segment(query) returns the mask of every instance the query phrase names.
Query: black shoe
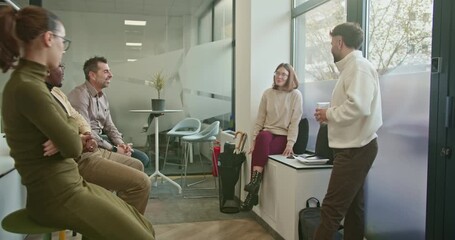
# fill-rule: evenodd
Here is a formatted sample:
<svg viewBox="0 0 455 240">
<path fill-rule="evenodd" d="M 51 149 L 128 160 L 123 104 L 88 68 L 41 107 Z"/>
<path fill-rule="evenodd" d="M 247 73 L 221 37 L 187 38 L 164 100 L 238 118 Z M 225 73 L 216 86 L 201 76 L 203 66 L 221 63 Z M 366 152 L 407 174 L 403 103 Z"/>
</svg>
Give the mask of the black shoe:
<svg viewBox="0 0 455 240">
<path fill-rule="evenodd" d="M 258 172 L 259 171 L 254 171 L 252 174 L 250 184 L 249 182 L 246 186 L 245 184 L 244 190 L 250 193 L 256 194 L 259 192 L 259 188 L 262 180 L 262 173 Z"/>
<path fill-rule="evenodd" d="M 244 202 L 241 204 L 240 209 L 242 211 L 250 211 L 253 207 L 253 206 L 258 204 L 258 196 L 257 194 L 253 194 L 249 193 L 246 198 Z"/>
</svg>

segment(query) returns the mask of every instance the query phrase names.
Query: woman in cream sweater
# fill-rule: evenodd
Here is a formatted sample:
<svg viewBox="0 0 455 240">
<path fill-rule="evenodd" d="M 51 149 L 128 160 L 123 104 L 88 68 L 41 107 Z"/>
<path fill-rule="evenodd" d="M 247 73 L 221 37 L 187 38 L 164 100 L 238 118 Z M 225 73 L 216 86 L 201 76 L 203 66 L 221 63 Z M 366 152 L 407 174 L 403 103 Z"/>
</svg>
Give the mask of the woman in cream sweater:
<svg viewBox="0 0 455 240">
<path fill-rule="evenodd" d="M 268 160 L 268 156 L 272 154 L 282 154 L 286 156 L 293 154 L 293 147 L 296 141 L 298 133 L 298 127 L 302 114 L 302 96 L 298 89 L 298 80 L 295 72 L 292 66 L 286 63 L 282 63 L 275 69 L 272 88 L 266 90 L 263 94 L 259 107 L 257 119 L 253 131 L 253 140 L 250 151 L 252 155 L 251 172 L 251 181 L 244 188 L 245 191 L 249 192 L 245 200 L 241 206 L 241 211 L 248 211 L 252 209 L 253 205 L 257 205 L 258 201 L 258 194 L 263 175 L 263 170 Z"/>
</svg>

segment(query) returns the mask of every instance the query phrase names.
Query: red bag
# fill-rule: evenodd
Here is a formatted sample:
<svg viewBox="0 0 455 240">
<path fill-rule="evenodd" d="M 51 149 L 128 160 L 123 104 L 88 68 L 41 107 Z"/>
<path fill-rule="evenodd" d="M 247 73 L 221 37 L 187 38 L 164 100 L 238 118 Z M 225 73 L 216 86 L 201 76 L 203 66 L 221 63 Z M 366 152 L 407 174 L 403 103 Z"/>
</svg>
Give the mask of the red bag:
<svg viewBox="0 0 455 240">
<path fill-rule="evenodd" d="M 216 141 L 214 147 L 213 146 L 212 161 L 212 175 L 215 177 L 219 176 L 218 175 L 218 159 L 220 154 L 220 150 L 221 150 L 219 141 Z"/>
</svg>

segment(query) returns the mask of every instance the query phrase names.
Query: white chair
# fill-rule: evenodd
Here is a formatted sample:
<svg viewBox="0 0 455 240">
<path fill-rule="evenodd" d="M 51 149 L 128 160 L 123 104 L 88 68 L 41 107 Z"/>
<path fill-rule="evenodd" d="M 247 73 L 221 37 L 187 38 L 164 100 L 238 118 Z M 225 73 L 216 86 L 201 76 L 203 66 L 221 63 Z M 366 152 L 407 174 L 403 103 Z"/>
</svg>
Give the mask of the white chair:
<svg viewBox="0 0 455 240">
<path fill-rule="evenodd" d="M 180 142 L 180 138 L 198 133 L 201 129 L 201 123 L 199 119 L 193 118 L 185 118 L 176 124 L 171 130 L 167 132 L 167 142 L 165 155 L 164 159 L 163 170 L 167 164 L 172 165 L 182 166 L 185 164 L 183 163 L 168 163 L 167 160 L 168 153 L 169 147 L 169 143 L 171 138 L 179 138 L 179 144 Z"/>
<path fill-rule="evenodd" d="M 192 143 L 210 143 L 210 147 L 213 156 L 213 144 L 216 140 L 217 135 L 218 137 L 220 123 L 219 121 L 215 121 L 207 127 L 198 133 L 182 137 L 181 139 L 185 147 L 184 162 L 185 166 L 184 167 L 184 187 L 189 187 L 202 182 L 206 180 L 206 176 L 204 173 L 204 179 L 190 184 L 186 184 L 187 176 L 187 172 L 189 157 L 192 156 Z M 203 165 L 202 160 L 201 154 L 199 154 L 199 158 L 201 165 Z M 214 177 L 215 185 L 216 190 L 216 180 Z"/>
</svg>

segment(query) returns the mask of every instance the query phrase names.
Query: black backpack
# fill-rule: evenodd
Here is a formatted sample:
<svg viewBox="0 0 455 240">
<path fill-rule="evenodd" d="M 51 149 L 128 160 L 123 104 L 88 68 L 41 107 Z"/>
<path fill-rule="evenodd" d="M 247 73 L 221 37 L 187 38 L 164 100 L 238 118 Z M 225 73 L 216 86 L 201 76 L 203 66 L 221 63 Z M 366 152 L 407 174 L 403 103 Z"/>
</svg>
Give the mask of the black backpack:
<svg viewBox="0 0 455 240">
<path fill-rule="evenodd" d="M 299 240 L 313 240 L 314 234 L 316 229 L 320 223 L 320 203 L 318 199 L 314 197 L 310 197 L 306 202 L 306 208 L 302 209 L 299 213 L 299 217 L 298 230 Z M 342 236 L 340 232 L 337 232 L 333 239 L 338 240 L 342 239 Z M 310 207 L 310 201 L 312 201 L 317 205 L 314 207 Z M 339 229 L 342 229 L 341 225 Z"/>
<path fill-rule="evenodd" d="M 299 221 L 298 228 L 299 240 L 313 240 L 313 237 L 314 233 L 320 222 L 320 203 L 318 199 L 314 197 L 310 197 L 306 202 L 306 208 L 302 209 L 299 213 Z M 310 201 L 314 201 L 317 205 L 314 207 L 310 207 Z"/>
</svg>

